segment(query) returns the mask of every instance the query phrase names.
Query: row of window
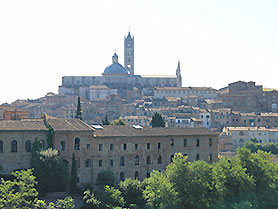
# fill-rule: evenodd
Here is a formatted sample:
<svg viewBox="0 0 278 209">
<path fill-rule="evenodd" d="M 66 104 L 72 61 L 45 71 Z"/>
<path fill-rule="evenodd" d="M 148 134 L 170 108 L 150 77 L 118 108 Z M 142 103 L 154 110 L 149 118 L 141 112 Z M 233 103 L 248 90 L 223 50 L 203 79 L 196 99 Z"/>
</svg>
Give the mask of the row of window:
<svg viewBox="0 0 278 209">
<path fill-rule="evenodd" d="M 18 151 L 18 145 L 16 140 L 13 140 L 11 143 L 10 148 L 12 149 L 10 149 L 12 153 L 17 153 Z M 31 152 L 31 142 L 32 141 L 29 140 L 25 141 L 25 152 Z M 3 141 L 0 140 L 0 153 L 3 153 L 4 149 L 4 146 Z M 43 150 L 45 149 L 45 143 L 42 139 L 40 142 L 40 149 Z"/>
</svg>

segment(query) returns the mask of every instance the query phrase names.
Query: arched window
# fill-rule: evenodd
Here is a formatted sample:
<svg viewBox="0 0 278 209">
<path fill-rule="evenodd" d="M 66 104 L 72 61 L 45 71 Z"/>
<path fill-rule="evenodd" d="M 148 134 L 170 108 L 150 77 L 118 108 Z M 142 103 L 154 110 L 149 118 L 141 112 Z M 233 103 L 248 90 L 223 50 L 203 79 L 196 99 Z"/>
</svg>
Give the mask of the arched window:
<svg viewBox="0 0 278 209">
<path fill-rule="evenodd" d="M 150 156 L 147 156 L 146 160 L 146 164 L 148 164 L 149 165 L 151 160 Z"/>
<path fill-rule="evenodd" d="M 200 158 L 200 156 L 198 152 L 196 155 L 196 160 L 199 160 Z"/>
<path fill-rule="evenodd" d="M 173 162 L 174 154 L 172 154 L 170 158 L 170 162 Z"/>
<path fill-rule="evenodd" d="M 139 165 L 139 156 L 136 156 L 135 159 L 135 165 Z"/>
<path fill-rule="evenodd" d="M 120 174 L 120 181 L 124 181 L 125 177 L 124 178 L 124 173 L 122 171 Z"/>
<path fill-rule="evenodd" d="M 137 170 L 135 173 L 135 179 L 138 179 L 139 181 L 139 172 Z"/>
<path fill-rule="evenodd" d="M 244 139 L 242 138 L 240 138 L 239 143 L 244 143 Z"/>
<path fill-rule="evenodd" d="M 158 164 L 162 164 L 162 158 L 160 154 L 158 157 Z"/>
<path fill-rule="evenodd" d="M 11 152 L 12 152 L 16 153 L 17 151 L 17 141 L 13 140 L 11 143 Z"/>
<path fill-rule="evenodd" d="M 124 166 L 125 162 L 124 156 L 121 156 L 120 159 L 120 166 Z"/>
<path fill-rule="evenodd" d="M 88 159 L 85 161 L 86 167 L 91 167 L 92 163 L 91 164 L 91 159 Z"/>
<path fill-rule="evenodd" d="M 25 143 L 25 152 L 31 152 L 31 141 L 29 140 L 28 139 Z"/>
<path fill-rule="evenodd" d="M 0 153 L 3 153 L 3 143 L 0 139 Z"/>
<path fill-rule="evenodd" d="M 45 150 L 45 143 L 42 139 L 40 142 L 40 150 Z"/>
<path fill-rule="evenodd" d="M 80 140 L 77 136 L 77 138 L 75 138 L 75 143 L 74 150 L 80 150 Z"/>
</svg>

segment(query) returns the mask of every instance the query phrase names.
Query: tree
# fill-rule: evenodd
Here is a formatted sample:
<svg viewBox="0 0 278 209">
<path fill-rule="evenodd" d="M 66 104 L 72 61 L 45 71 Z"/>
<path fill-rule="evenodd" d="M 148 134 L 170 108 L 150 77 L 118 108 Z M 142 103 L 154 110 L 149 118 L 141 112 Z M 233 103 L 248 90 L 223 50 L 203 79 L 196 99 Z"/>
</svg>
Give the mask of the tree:
<svg viewBox="0 0 278 209">
<path fill-rule="evenodd" d="M 15 209 L 19 208 L 23 209 L 27 209 L 32 208 L 33 204 L 34 206 L 34 201 L 38 194 L 38 193 L 35 188 L 36 183 L 35 176 L 32 175 L 32 169 L 29 169 L 25 171 L 20 171 L 12 172 L 13 177 L 14 175 L 14 180 L 9 180 L 5 181 L 4 179 L 1 179 L 0 188 L 0 208 Z"/>
<path fill-rule="evenodd" d="M 76 118 L 80 119 L 81 121 L 82 119 L 82 113 L 81 106 L 80 97 L 78 97 L 77 109 L 76 114 Z"/>
<path fill-rule="evenodd" d="M 43 200 L 37 200 L 34 206 L 34 209 L 74 209 L 75 207 L 73 199 L 70 197 L 66 197 L 66 198 L 62 200 L 63 199 L 59 199 L 54 203 L 52 202 L 48 204 Z"/>
<path fill-rule="evenodd" d="M 49 149 L 41 151 L 39 155 L 38 163 L 34 166 L 34 173 L 38 181 L 38 190 L 43 193 L 46 192 L 51 192 L 64 191 L 67 183 L 68 181 L 68 169 L 67 167 L 60 157 L 59 154 L 58 150 L 57 150 L 50 148 Z"/>
<path fill-rule="evenodd" d="M 109 124 L 112 126 L 117 125 L 127 125 L 122 119 L 122 118 L 117 119 L 119 120 L 115 120 Z"/>
<path fill-rule="evenodd" d="M 151 121 L 152 127 L 165 127 L 165 123 L 162 117 L 159 113 L 155 112 L 156 113 L 152 116 L 152 120 Z"/>
<path fill-rule="evenodd" d="M 105 125 L 110 125 L 110 123 L 108 119 L 108 116 L 106 115 L 104 120 L 102 120 L 102 124 Z"/>
<path fill-rule="evenodd" d="M 37 136 L 32 144 L 31 155 L 31 159 L 30 163 L 31 167 L 35 168 L 36 167 L 37 167 L 39 163 L 40 153 L 40 141 L 39 143 Z"/>
<path fill-rule="evenodd" d="M 71 175 L 70 184 L 70 190 L 72 193 L 76 192 L 77 186 L 77 179 L 78 181 L 77 172 L 77 167 L 76 162 L 75 155 L 73 152 L 72 159 Z"/>
<path fill-rule="evenodd" d="M 97 176 L 96 183 L 100 188 L 103 188 L 103 186 L 108 185 L 113 186 L 115 183 L 115 176 L 113 172 L 109 170 L 103 170 L 99 172 Z"/>
</svg>

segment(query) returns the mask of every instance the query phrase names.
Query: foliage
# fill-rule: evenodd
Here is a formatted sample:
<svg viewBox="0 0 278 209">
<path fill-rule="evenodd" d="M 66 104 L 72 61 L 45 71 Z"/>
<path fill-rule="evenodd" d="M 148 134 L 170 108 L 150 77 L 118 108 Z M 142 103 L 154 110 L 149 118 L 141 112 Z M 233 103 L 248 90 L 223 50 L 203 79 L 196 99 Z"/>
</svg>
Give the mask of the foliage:
<svg viewBox="0 0 278 209">
<path fill-rule="evenodd" d="M 266 143 L 262 144 L 258 143 L 257 139 L 251 139 L 251 140 L 245 143 L 245 147 L 251 150 L 252 153 L 257 152 L 259 150 L 261 150 L 267 152 L 271 152 L 273 154 L 277 155 L 278 153 L 278 143 Z"/>
<path fill-rule="evenodd" d="M 43 116 L 45 117 L 45 120 L 44 120 L 47 130 L 48 128 L 47 135 L 47 144 L 48 148 L 54 148 L 53 139 L 54 141 L 54 130 L 49 122 L 47 118 L 47 115 Z"/>
<path fill-rule="evenodd" d="M 70 182 L 70 189 L 71 193 L 72 193 L 76 192 L 77 188 L 77 183 L 78 179 L 77 174 L 77 168 L 75 155 L 73 152 L 72 159 L 71 175 Z"/>
<path fill-rule="evenodd" d="M 103 170 L 99 172 L 97 176 L 96 183 L 100 188 L 104 188 L 102 187 L 106 185 L 113 186 L 115 183 L 115 176 L 113 172 L 109 170 Z"/>
<path fill-rule="evenodd" d="M 94 193 L 91 193 L 90 190 L 86 190 L 84 193 L 84 198 L 83 196 L 84 204 L 82 208 L 85 209 L 96 209 L 101 207 L 101 202 L 95 198 Z"/>
<path fill-rule="evenodd" d="M 121 181 L 119 184 L 119 190 L 121 191 L 125 201 L 126 202 L 125 207 L 132 207 L 130 206 L 135 205 L 139 208 L 143 208 L 145 206 L 146 202 L 143 196 L 143 192 L 145 188 L 145 183 L 137 179 L 134 180 L 130 178 L 128 178 L 124 180 L 126 181 Z"/>
<path fill-rule="evenodd" d="M 31 159 L 30 164 L 32 168 L 33 166 L 33 168 L 37 166 L 38 166 L 39 162 L 40 148 L 40 141 L 39 143 L 37 136 L 32 144 L 31 155 Z"/>
<path fill-rule="evenodd" d="M 32 207 L 34 203 L 34 199 L 37 197 L 38 193 L 35 188 L 36 182 L 35 178 L 32 174 L 32 169 L 28 169 L 30 170 L 22 171 L 17 171 L 12 173 L 12 174 L 15 178 L 13 181 L 9 180 L 5 181 L 4 179 L 1 179 L 0 190 L 0 208 L 14 209 L 18 208 L 25 209 L 29 208 L 28 209 Z"/>
<path fill-rule="evenodd" d="M 42 200 L 38 200 L 35 204 L 34 209 L 74 209 L 75 207 L 73 199 L 71 197 L 67 197 L 63 200 L 59 199 L 54 203 L 52 203 L 52 202 L 48 204 L 44 201 Z"/>
<path fill-rule="evenodd" d="M 65 164 L 60 157 L 58 151 L 54 149 L 50 148 L 49 149 L 41 151 L 39 155 L 38 163 L 34 166 L 34 173 L 38 181 L 38 188 L 39 192 L 49 192 L 64 191 L 65 189 L 66 184 L 68 180 L 68 169 Z"/>
<path fill-rule="evenodd" d="M 110 123 L 108 119 L 108 115 L 106 115 L 104 120 L 102 120 L 102 124 L 105 125 L 110 125 Z"/>
<path fill-rule="evenodd" d="M 80 97 L 78 97 L 77 109 L 76 113 L 76 117 L 74 118 L 77 118 L 81 120 L 82 120 L 82 113 L 81 106 Z"/>
<path fill-rule="evenodd" d="M 127 125 L 122 119 L 122 118 L 117 119 L 119 120 L 115 120 L 109 124 L 112 126 L 117 125 Z"/>
<path fill-rule="evenodd" d="M 162 117 L 159 113 L 155 112 L 156 113 L 152 116 L 152 120 L 151 121 L 152 127 L 165 127 L 165 123 Z"/>
</svg>

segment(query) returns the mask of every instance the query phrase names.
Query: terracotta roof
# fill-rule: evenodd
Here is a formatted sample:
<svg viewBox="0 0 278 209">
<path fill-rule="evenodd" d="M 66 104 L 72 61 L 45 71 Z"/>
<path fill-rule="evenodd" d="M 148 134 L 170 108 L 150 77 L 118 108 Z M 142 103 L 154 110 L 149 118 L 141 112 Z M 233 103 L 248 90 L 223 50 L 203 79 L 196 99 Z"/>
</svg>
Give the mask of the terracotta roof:
<svg viewBox="0 0 278 209">
<path fill-rule="evenodd" d="M 95 130 L 94 136 L 99 137 L 122 137 L 143 136 L 170 136 L 197 135 L 218 135 L 218 133 L 216 133 L 204 128 L 167 128 L 169 127 L 161 128 L 157 128 L 145 127 L 141 130 L 136 129 L 130 126 L 103 126 L 103 130 Z"/>
<path fill-rule="evenodd" d="M 43 131 L 41 130 L 46 131 L 47 129 L 42 119 L 30 119 L 26 120 L 4 120 L 0 121 L 0 131 Z"/>
<path fill-rule="evenodd" d="M 55 131 L 91 131 L 93 130 L 91 126 L 90 126 L 84 122 L 78 119 L 60 119 L 56 118 L 58 119 L 48 119 L 49 122 L 51 126 L 54 130 Z"/>
</svg>

